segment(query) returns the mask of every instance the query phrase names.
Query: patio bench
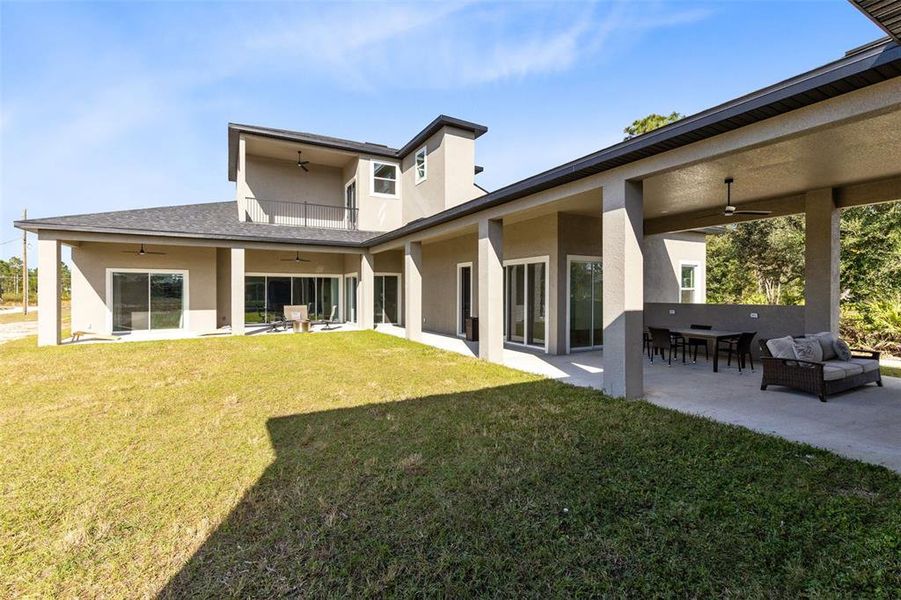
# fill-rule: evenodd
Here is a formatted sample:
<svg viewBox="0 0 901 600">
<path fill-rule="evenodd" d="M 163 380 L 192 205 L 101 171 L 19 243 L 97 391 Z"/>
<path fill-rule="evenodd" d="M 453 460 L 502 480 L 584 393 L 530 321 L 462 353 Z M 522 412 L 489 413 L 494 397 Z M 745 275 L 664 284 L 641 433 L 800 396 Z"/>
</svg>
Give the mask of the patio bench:
<svg viewBox="0 0 901 600">
<path fill-rule="evenodd" d="M 851 356 L 847 361 L 841 360 L 832 348 L 832 343 L 839 338 L 832 334 L 822 333 L 797 337 L 779 338 L 775 340 L 761 339 L 759 342 L 763 372 L 760 390 L 766 390 L 769 385 L 779 385 L 814 394 L 824 403 L 829 395 L 873 383 L 883 387 L 879 366 L 880 352 L 856 349 L 849 349 Z M 774 356 L 768 341 L 790 341 L 815 338 L 820 341 L 823 352 L 823 361 L 799 359 L 795 356 L 787 357 L 784 352 L 779 356 Z"/>
</svg>

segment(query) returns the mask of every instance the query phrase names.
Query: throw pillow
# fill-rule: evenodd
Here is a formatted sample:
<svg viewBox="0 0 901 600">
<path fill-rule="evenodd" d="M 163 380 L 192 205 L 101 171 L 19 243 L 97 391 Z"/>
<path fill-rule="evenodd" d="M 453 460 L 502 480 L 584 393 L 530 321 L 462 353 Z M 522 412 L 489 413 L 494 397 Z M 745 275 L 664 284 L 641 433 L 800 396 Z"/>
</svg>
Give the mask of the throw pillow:
<svg viewBox="0 0 901 600">
<path fill-rule="evenodd" d="M 838 339 L 836 335 L 831 332 L 827 331 L 814 334 L 805 334 L 806 338 L 818 339 L 822 349 L 822 360 L 824 361 L 836 358 L 834 347 L 834 342 Z"/>
<path fill-rule="evenodd" d="M 842 361 L 846 362 L 850 361 L 851 357 L 851 352 L 849 347 L 847 343 L 843 340 L 837 339 L 833 344 L 834 351 L 837 357 Z"/>
<path fill-rule="evenodd" d="M 806 361 L 819 362 L 823 362 L 823 353 L 822 348 L 818 339 L 805 337 L 794 341 L 793 347 L 795 358 Z"/>
<path fill-rule="evenodd" d="M 793 344 L 794 340 L 790 335 L 782 338 L 774 338 L 767 341 L 766 345 L 771 355 L 775 358 L 791 359 L 796 357 L 793 350 Z"/>
</svg>

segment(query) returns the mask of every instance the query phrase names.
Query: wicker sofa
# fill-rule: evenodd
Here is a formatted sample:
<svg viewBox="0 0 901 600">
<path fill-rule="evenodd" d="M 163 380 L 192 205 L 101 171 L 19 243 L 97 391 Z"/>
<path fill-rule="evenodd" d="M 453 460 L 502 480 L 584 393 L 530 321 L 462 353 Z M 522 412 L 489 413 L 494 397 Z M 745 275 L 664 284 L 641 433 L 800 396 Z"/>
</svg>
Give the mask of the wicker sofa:
<svg viewBox="0 0 901 600">
<path fill-rule="evenodd" d="M 760 339 L 759 343 L 763 368 L 761 390 L 766 390 L 768 385 L 780 385 L 815 394 L 824 403 L 828 395 L 848 390 L 870 383 L 876 383 L 879 387 L 883 386 L 879 366 L 880 352 L 851 349 L 851 361 L 841 361 L 834 353 L 824 352 L 824 361 L 800 360 L 796 358 L 774 358 L 765 339 Z"/>
</svg>

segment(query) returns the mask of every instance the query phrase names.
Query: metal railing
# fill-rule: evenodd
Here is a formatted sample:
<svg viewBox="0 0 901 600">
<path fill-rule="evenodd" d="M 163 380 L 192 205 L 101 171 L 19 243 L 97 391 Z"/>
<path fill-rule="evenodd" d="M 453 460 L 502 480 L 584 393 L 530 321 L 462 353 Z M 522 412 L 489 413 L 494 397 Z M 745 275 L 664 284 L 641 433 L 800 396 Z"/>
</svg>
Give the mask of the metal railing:
<svg viewBox="0 0 901 600">
<path fill-rule="evenodd" d="M 244 209 L 247 221 L 258 223 L 262 223 L 317 228 L 352 230 L 358 230 L 358 209 L 341 206 L 309 203 L 258 199 L 253 197 L 245 197 Z"/>
</svg>

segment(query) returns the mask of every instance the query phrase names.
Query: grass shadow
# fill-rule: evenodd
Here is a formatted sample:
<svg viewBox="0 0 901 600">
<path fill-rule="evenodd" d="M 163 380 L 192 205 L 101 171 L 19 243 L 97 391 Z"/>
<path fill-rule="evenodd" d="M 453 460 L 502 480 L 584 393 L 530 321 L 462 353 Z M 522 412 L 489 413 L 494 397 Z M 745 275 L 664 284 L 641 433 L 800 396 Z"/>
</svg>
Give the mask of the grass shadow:
<svg viewBox="0 0 901 600">
<path fill-rule="evenodd" d="M 435 596 L 722 595 L 779 596 L 847 594 L 866 595 L 897 588 L 899 478 L 887 470 L 845 460 L 823 451 L 654 407 L 646 403 L 611 400 L 596 392 L 547 380 L 402 401 L 273 418 L 266 423 L 276 458 L 220 526 L 163 589 L 160 597 Z"/>
</svg>

